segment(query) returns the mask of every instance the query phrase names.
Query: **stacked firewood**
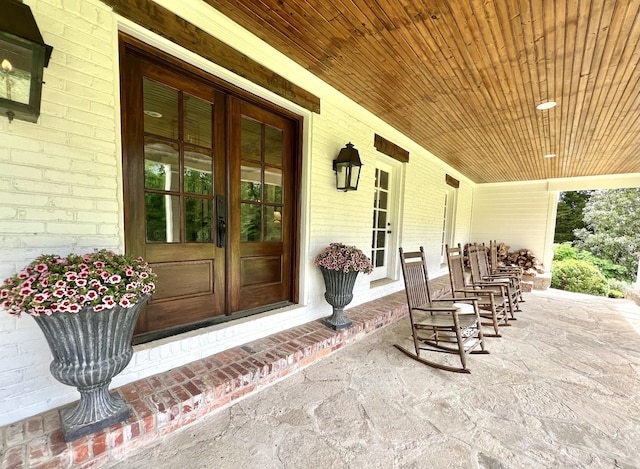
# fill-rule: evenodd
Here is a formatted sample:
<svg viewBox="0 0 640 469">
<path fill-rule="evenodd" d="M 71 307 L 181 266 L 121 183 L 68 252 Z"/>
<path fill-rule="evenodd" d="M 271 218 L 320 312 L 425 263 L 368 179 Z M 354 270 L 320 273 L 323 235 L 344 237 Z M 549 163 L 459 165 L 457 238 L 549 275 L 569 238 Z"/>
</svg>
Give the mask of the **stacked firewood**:
<svg viewBox="0 0 640 469">
<path fill-rule="evenodd" d="M 523 268 L 526 273 L 534 274 L 537 273 L 543 273 L 544 271 L 541 267 L 541 263 L 533 252 L 525 248 L 509 252 L 510 246 L 506 246 L 503 242 L 497 245 L 497 253 L 498 263 L 501 265 L 518 266 Z"/>
</svg>

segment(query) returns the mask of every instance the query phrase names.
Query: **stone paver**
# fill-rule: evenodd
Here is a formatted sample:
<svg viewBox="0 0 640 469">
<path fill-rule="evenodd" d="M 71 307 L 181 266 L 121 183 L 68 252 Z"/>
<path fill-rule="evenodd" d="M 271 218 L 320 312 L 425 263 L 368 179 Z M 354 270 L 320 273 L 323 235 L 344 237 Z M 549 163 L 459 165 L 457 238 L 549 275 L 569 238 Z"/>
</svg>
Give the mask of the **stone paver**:
<svg viewBox="0 0 640 469">
<path fill-rule="evenodd" d="M 640 307 L 631 301 L 605 299 L 553 290 L 529 292 L 516 321 L 503 329 L 503 338 L 486 338 L 491 354 L 469 356 L 471 375 L 461 375 L 433 369 L 409 359 L 392 346 L 393 342 L 410 345 L 410 330 L 405 319 L 314 364 L 287 379 L 168 436 L 156 444 L 127 454 L 125 459 L 107 466 L 113 469 L 163 468 L 317 468 L 590 468 L 640 468 Z M 438 354 L 444 361 L 455 358 Z"/>
</svg>

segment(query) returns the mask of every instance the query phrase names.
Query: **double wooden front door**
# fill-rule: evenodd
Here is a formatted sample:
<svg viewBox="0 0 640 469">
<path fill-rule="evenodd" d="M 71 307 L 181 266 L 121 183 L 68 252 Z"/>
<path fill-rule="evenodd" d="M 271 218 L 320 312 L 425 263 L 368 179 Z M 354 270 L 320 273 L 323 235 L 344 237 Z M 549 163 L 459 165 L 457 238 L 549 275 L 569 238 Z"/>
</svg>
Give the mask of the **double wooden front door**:
<svg viewBox="0 0 640 469">
<path fill-rule="evenodd" d="M 157 60 L 125 44 L 122 48 L 122 85 L 123 159 L 126 252 L 145 257 L 158 276 L 156 293 L 141 315 L 136 331 L 139 337 L 165 335 L 236 314 L 266 309 L 294 301 L 295 241 L 296 224 L 297 134 L 298 123 L 290 117 L 252 103 L 227 91 L 204 77 Z"/>
</svg>

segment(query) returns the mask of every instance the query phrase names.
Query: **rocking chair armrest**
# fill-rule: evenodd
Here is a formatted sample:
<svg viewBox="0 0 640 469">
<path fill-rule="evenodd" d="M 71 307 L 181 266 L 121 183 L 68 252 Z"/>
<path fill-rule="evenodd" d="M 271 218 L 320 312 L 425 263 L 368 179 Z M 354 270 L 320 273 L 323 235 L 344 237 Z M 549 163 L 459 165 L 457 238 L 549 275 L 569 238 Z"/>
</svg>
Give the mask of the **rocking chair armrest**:
<svg viewBox="0 0 640 469">
<path fill-rule="evenodd" d="M 463 289 L 456 289 L 455 292 L 456 293 L 475 294 L 474 295 L 482 291 L 482 290 L 470 288 L 465 288 Z"/>
<path fill-rule="evenodd" d="M 460 302 L 469 302 L 478 301 L 480 298 L 476 296 L 464 296 L 466 297 L 462 297 L 442 298 L 449 301 Z M 469 293 L 474 293 L 471 291 L 469 291 Z"/>
<path fill-rule="evenodd" d="M 496 294 L 496 290 L 484 289 L 478 289 L 474 290 L 466 290 L 470 293 L 474 293 L 478 296 L 478 300 L 480 296 L 493 296 Z"/>
<path fill-rule="evenodd" d="M 482 290 L 492 289 L 499 290 L 501 294 L 505 295 L 505 289 L 508 285 L 504 283 L 486 282 L 476 282 L 475 281 L 474 286 L 478 286 L 483 287 Z"/>
<path fill-rule="evenodd" d="M 413 308 L 422 311 L 437 312 L 456 312 L 460 309 L 452 304 L 451 300 L 449 300 L 450 305 L 449 306 L 433 304 L 436 302 L 434 301 L 429 302 L 431 303 L 426 303 Z"/>
</svg>

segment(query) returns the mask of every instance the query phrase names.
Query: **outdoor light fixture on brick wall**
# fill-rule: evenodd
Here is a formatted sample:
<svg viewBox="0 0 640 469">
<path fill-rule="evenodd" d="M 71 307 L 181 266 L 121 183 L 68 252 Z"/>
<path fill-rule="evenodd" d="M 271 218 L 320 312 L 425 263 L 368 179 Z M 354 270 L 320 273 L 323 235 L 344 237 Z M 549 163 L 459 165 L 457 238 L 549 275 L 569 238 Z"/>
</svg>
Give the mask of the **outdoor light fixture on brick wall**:
<svg viewBox="0 0 640 469">
<path fill-rule="evenodd" d="M 36 123 L 40 113 L 41 95 L 43 80 L 43 69 L 48 66 L 53 47 L 45 44 L 29 6 L 23 4 L 21 0 L 0 0 L 0 68 L 0 111 L 7 116 L 10 122 L 15 119 Z"/>
<path fill-rule="evenodd" d="M 360 174 L 362 164 L 359 155 L 358 150 L 354 148 L 352 143 L 349 142 L 345 147 L 341 149 L 337 158 L 338 159 L 333 160 L 333 169 L 336 174 L 336 189 L 344 191 L 357 190 Z"/>
</svg>

